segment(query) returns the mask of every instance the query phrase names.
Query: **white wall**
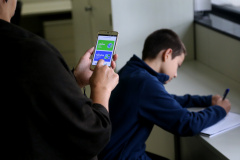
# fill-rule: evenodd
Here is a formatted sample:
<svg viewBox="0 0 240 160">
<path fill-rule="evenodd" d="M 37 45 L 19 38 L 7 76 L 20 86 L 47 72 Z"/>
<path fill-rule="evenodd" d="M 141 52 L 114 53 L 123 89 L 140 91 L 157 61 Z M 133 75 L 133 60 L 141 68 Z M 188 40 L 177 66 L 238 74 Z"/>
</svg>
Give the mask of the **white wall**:
<svg viewBox="0 0 240 160">
<path fill-rule="evenodd" d="M 144 41 L 147 36 L 152 32 L 158 29 L 163 28 L 169 28 L 175 31 L 180 37 L 184 42 L 187 48 L 188 54 L 187 59 L 194 59 L 193 38 L 193 0 L 183 0 L 179 1 L 173 0 L 112 0 L 112 7 L 113 29 L 119 32 L 119 39 L 116 51 L 119 56 L 117 63 L 117 70 L 121 68 L 129 59 L 134 53 L 140 57 Z"/>
</svg>

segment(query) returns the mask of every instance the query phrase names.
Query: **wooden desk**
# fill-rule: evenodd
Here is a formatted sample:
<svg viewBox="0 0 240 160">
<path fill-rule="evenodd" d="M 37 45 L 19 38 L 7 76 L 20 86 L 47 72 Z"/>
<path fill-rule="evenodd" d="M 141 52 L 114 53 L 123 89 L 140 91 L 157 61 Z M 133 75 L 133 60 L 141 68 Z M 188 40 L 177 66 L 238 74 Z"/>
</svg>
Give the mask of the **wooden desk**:
<svg viewBox="0 0 240 160">
<path fill-rule="evenodd" d="M 203 95 L 214 94 L 218 94 L 222 95 L 227 87 L 231 89 L 227 97 L 231 102 L 232 106 L 231 112 L 240 113 L 240 84 L 235 81 L 212 69 L 196 61 L 191 61 L 189 62 L 185 62 L 179 70 L 177 79 L 173 81 L 166 85 L 167 92 L 182 95 L 187 93 Z M 227 159 L 234 160 L 240 160 L 240 127 L 232 130 L 221 134 L 211 138 L 201 136 L 187 137 L 182 137 L 179 139 L 178 147 L 179 151 L 176 151 L 180 154 L 178 159 L 186 160 L 190 159 L 199 160 Z"/>
</svg>

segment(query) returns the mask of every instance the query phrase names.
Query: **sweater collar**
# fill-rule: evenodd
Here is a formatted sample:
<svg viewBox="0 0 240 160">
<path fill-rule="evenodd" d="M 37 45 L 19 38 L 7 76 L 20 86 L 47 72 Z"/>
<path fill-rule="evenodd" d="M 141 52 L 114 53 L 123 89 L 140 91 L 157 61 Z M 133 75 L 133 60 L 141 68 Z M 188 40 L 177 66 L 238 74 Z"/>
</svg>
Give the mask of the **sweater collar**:
<svg viewBox="0 0 240 160">
<path fill-rule="evenodd" d="M 0 23 L 3 23 L 8 24 L 10 23 L 2 19 L 0 19 Z"/>
<path fill-rule="evenodd" d="M 165 83 L 168 79 L 169 81 L 169 76 L 163 73 L 159 73 L 155 71 L 145 63 L 145 62 L 135 55 L 134 54 L 128 63 L 129 64 L 133 64 L 139 67 L 144 69 L 149 73 L 157 78 L 160 82 Z"/>
</svg>

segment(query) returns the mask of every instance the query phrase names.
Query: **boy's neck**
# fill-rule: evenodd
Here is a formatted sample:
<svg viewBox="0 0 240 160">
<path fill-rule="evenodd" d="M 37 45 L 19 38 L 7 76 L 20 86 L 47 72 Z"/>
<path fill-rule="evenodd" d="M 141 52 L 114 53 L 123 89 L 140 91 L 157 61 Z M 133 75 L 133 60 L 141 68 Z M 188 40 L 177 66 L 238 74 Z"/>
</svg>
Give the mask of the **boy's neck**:
<svg viewBox="0 0 240 160">
<path fill-rule="evenodd" d="M 163 64 L 162 58 L 163 60 L 163 52 L 165 51 L 160 51 L 157 56 L 153 59 L 148 59 L 150 58 L 145 59 L 144 62 L 155 71 L 159 73 L 160 73 L 162 62 Z"/>
<path fill-rule="evenodd" d="M 151 68 L 155 71 L 159 73 L 160 71 L 161 62 L 158 60 L 157 61 L 157 57 L 156 59 L 147 59 L 143 61 Z"/>
</svg>

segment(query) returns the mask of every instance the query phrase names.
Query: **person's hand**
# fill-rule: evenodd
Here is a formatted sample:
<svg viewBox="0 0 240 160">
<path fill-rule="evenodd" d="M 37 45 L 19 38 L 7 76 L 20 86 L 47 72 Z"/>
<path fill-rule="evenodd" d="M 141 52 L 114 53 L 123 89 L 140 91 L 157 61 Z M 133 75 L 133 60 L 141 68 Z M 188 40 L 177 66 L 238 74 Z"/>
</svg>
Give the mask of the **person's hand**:
<svg viewBox="0 0 240 160">
<path fill-rule="evenodd" d="M 217 105 L 223 108 L 226 112 L 227 114 L 229 112 L 231 108 L 231 104 L 229 100 L 227 99 L 222 100 L 222 98 L 220 98 L 219 100 L 218 98 L 216 105 Z"/>
<path fill-rule="evenodd" d="M 118 74 L 115 73 L 113 68 L 111 68 L 105 65 L 102 64 L 104 64 L 104 60 L 100 59 L 102 60 L 99 60 L 96 66 L 90 79 L 91 95 L 92 96 L 90 96 L 93 101 L 93 103 L 97 103 L 102 104 L 108 111 L 108 102 L 112 91 L 116 86 L 118 84 L 119 78 Z"/>
<path fill-rule="evenodd" d="M 218 100 L 222 98 L 220 95 L 213 95 L 212 98 L 212 105 L 216 105 Z"/>
<path fill-rule="evenodd" d="M 90 57 L 92 54 L 94 50 L 94 47 L 93 47 L 89 49 L 80 59 L 74 71 L 74 75 L 78 84 L 81 88 L 89 84 L 89 80 L 92 74 L 92 71 L 90 69 L 91 61 Z"/>
<path fill-rule="evenodd" d="M 116 54 L 113 55 L 113 61 L 112 59 L 111 66 L 114 71 L 116 67 L 116 61 L 118 57 L 118 55 Z"/>
<path fill-rule="evenodd" d="M 78 84 L 81 88 L 89 84 L 89 80 L 92 75 L 93 71 L 91 69 L 90 71 L 91 60 L 90 58 L 93 53 L 94 49 L 94 47 L 92 47 L 81 57 L 74 71 L 74 75 Z M 117 59 L 118 55 L 116 54 L 114 55 L 113 56 L 113 60 L 111 64 L 111 66 L 114 70 L 116 68 L 116 64 L 115 62 Z"/>
<path fill-rule="evenodd" d="M 105 90 L 109 92 L 111 92 L 116 86 L 118 82 L 118 74 L 115 73 L 113 69 L 113 68 L 108 67 L 107 65 L 102 65 L 104 64 L 104 60 L 100 59 L 102 60 L 99 60 L 96 66 L 90 79 L 90 84 L 91 88 L 95 89 L 96 88 L 101 88 L 101 90 Z"/>
</svg>

